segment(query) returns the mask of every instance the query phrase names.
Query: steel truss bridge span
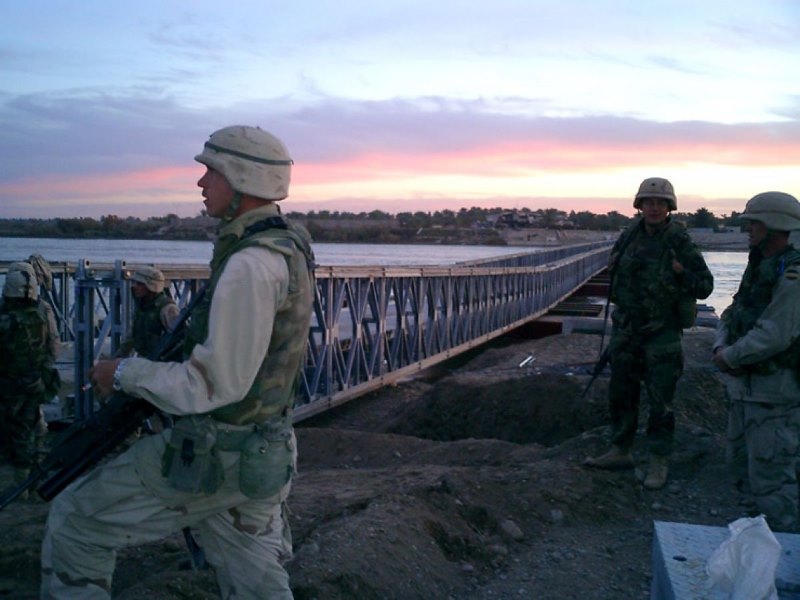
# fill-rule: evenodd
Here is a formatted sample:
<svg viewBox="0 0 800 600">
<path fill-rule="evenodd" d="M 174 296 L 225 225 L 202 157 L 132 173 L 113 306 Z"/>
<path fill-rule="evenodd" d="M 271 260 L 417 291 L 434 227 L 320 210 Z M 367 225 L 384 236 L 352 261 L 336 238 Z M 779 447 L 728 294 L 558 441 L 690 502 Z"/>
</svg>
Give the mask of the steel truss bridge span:
<svg viewBox="0 0 800 600">
<path fill-rule="evenodd" d="M 318 414 L 476 347 L 544 315 L 607 266 L 610 242 L 556 248 L 446 266 L 392 267 L 319 266 L 316 270 L 316 292 L 305 363 L 295 407 L 296 422 Z M 94 264 L 82 259 L 75 267 L 55 264 L 57 314 L 63 341 L 74 341 L 74 418 L 88 419 L 95 405 L 91 390 L 86 388 L 86 373 L 98 356 L 116 351 L 131 325 L 133 311 L 129 275 L 136 266 L 124 263 Z M 185 306 L 210 276 L 207 267 L 158 265 L 170 282 L 169 290 L 180 306 Z M 65 284 L 68 276 L 75 280 L 71 289 Z"/>
</svg>

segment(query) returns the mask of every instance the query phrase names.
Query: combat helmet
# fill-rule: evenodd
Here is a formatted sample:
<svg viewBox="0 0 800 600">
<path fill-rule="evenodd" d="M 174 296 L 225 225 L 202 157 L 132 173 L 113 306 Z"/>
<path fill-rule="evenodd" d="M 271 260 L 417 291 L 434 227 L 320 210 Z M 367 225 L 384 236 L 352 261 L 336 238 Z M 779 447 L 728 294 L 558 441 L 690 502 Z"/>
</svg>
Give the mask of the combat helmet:
<svg viewBox="0 0 800 600">
<path fill-rule="evenodd" d="M 792 195 L 776 191 L 768 191 L 756 195 L 747 202 L 745 210 L 738 218 L 745 220 L 752 220 L 762 222 L 768 230 L 783 231 L 800 230 L 800 202 Z"/>
<path fill-rule="evenodd" d="M 130 278 L 133 281 L 139 282 L 145 285 L 147 289 L 156 294 L 162 292 L 165 286 L 165 278 L 162 272 L 157 268 L 149 266 L 144 266 L 136 269 L 133 273 Z"/>
<path fill-rule="evenodd" d="M 677 202 L 673 186 L 667 179 L 656 177 L 652 177 L 642 181 L 634 200 L 633 207 L 637 210 L 641 208 L 642 202 L 645 198 L 662 198 L 667 200 L 668 210 L 673 211 L 677 210 Z"/>
<path fill-rule="evenodd" d="M 9 265 L 4 284 L 2 294 L 4 298 L 13 298 L 31 300 L 38 300 L 39 287 L 34 269 L 30 263 L 26 262 L 14 262 Z"/>
<path fill-rule="evenodd" d="M 32 266 L 36 274 L 38 284 L 48 290 L 53 290 L 53 275 L 49 264 L 43 256 L 39 254 L 31 254 L 28 259 L 28 261 Z"/>
<path fill-rule="evenodd" d="M 221 173 L 236 192 L 268 200 L 281 200 L 287 197 L 290 180 L 292 160 L 285 145 L 275 136 L 257 127 L 236 125 L 223 128 L 213 133 L 205 144 L 202 153 L 195 156 L 195 160 Z"/>
</svg>

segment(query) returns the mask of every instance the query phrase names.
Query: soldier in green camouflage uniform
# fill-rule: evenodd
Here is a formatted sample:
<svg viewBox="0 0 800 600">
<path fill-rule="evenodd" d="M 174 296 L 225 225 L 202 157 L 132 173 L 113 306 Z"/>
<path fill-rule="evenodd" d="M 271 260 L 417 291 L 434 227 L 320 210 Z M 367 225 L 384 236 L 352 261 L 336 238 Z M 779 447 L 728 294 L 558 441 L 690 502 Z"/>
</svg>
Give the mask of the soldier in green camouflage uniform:
<svg viewBox="0 0 800 600">
<path fill-rule="evenodd" d="M 53 290 L 53 278 L 50 266 L 46 259 L 41 254 L 31 254 L 28 259 L 35 272 L 39 290 L 39 297 L 37 303 L 37 307 L 48 323 L 48 338 L 47 349 L 48 357 L 44 380 L 46 389 L 47 401 L 49 401 L 60 392 L 61 382 L 60 375 L 55 365 L 58 352 L 59 334 L 56 318 L 52 307 L 43 295 L 42 291 L 48 293 Z M 41 405 L 39 411 L 39 416 L 35 430 L 36 446 L 39 451 L 44 450 L 48 427 Z"/>
<path fill-rule="evenodd" d="M 196 160 L 207 167 L 199 182 L 209 216 L 222 218 L 213 254 L 207 291 L 192 313 L 183 362 L 155 362 L 139 357 L 97 362 L 88 375 L 100 397 L 117 390 L 143 399 L 177 418 L 171 429 L 139 439 L 127 451 L 65 488 L 52 503 L 42 546 L 42 598 L 109 599 L 117 549 L 156 541 L 188 527 L 199 532 L 207 560 L 214 568 L 222 597 L 231 600 L 254 599 L 287 600 L 293 597 L 283 562 L 291 556 L 292 548 L 286 503 L 296 468 L 296 441 L 292 424 L 292 408 L 304 361 L 314 295 L 313 256 L 307 231 L 283 218 L 277 201 L 287 197 L 292 161 L 282 141 L 257 127 L 232 126 L 213 133 Z"/>
<path fill-rule="evenodd" d="M 39 416 L 39 405 L 47 399 L 44 376 L 49 368 L 48 337 L 48 322 L 37 307 L 38 285 L 33 267 L 27 262 L 16 262 L 9 266 L 3 290 L 3 301 L 0 307 L 0 407 L 2 414 L 0 421 L 0 438 L 3 452 L 9 459 L 15 470 L 15 481 L 21 482 L 26 479 L 35 461 L 36 450 L 34 433 Z"/>
<path fill-rule="evenodd" d="M 609 405 L 612 429 L 612 448 L 602 456 L 586 459 L 586 466 L 611 469 L 630 468 L 635 465 L 631 452 L 638 424 L 641 384 L 645 387 L 649 400 L 647 435 L 650 463 L 644 486 L 650 489 L 659 489 L 666 483 L 668 472 L 667 460 L 672 451 L 675 423 L 672 402 L 677 381 L 683 370 L 682 330 L 693 323 L 697 299 L 707 298 L 713 289 L 713 278 L 702 256 L 683 226 L 671 220 L 669 213 L 678 207 L 671 182 L 661 178 L 650 178 L 643 181 L 635 198 L 634 206 L 642 215 L 617 241 L 610 255 L 611 300 L 614 304 L 610 350 L 611 377 L 609 387 Z"/>
<path fill-rule="evenodd" d="M 758 512 L 764 513 L 772 529 L 784 531 L 800 531 L 798 512 L 798 453 L 800 449 L 800 252 L 789 243 L 789 231 L 800 230 L 800 203 L 791 195 L 779 192 L 766 192 L 755 196 L 749 201 L 741 218 L 746 221 L 751 249 L 746 270 L 732 304 L 723 312 L 714 346 L 713 362 L 725 373 L 727 395 L 729 400 L 728 455 L 734 480 L 740 490 L 751 493 Z"/>
<path fill-rule="evenodd" d="M 175 302 L 165 291 L 165 278 L 162 272 L 154 267 L 144 266 L 134 271 L 131 277 L 132 284 L 131 289 L 135 305 L 133 323 L 129 334 L 115 354 L 115 357 L 128 357 L 135 351 L 139 356 L 148 357 L 157 346 L 162 335 L 167 332 L 178 318 L 180 312 Z"/>
</svg>

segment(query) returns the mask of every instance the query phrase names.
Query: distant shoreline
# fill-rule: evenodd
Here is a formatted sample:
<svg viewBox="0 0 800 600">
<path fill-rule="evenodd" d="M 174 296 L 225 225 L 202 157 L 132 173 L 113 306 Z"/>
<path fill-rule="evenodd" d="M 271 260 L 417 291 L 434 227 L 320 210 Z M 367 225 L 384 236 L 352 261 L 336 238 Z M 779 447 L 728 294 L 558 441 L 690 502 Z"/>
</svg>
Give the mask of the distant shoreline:
<svg viewBox="0 0 800 600">
<path fill-rule="evenodd" d="M 530 232 L 517 230 L 508 232 L 503 236 L 507 247 L 548 248 L 600 241 L 611 241 L 616 239 L 616 232 L 600 231 L 566 231 L 557 236 L 553 235 L 554 239 L 539 235 L 535 229 Z M 691 233 L 694 243 L 702 250 L 718 252 L 748 252 L 747 234 L 742 232 L 710 233 Z M 0 233 L 0 238 L 41 239 L 78 239 L 82 240 L 135 241 L 208 242 L 212 241 L 208 237 L 138 236 L 129 236 L 123 237 L 111 236 L 39 235 L 16 234 Z M 385 245 L 485 245 L 477 241 L 462 240 L 456 243 L 446 239 L 427 239 L 417 241 L 412 240 L 377 242 L 364 242 Z M 353 244 L 351 240 L 327 240 L 323 243 L 338 244 Z"/>
</svg>

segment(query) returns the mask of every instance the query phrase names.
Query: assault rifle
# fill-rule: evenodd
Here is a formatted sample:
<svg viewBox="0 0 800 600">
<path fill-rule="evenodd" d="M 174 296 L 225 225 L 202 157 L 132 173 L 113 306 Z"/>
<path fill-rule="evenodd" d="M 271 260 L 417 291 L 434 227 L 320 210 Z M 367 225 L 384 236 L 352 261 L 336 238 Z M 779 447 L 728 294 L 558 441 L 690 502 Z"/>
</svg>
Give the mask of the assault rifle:
<svg viewBox="0 0 800 600">
<path fill-rule="evenodd" d="M 609 286 L 605 304 L 604 317 L 600 341 L 600 347 L 601 351 L 597 361 L 594 366 L 591 373 L 591 377 L 580 398 L 584 398 L 595 381 L 609 362 L 610 358 L 609 346 L 604 347 L 604 340 L 609 317 L 612 293 L 616 271 L 616 266 L 609 265 Z M 627 233 L 623 233 L 624 239 L 620 238 L 622 241 L 616 255 L 621 258 L 634 236 L 629 229 Z M 614 262 L 619 259 L 614 259 Z"/>
<path fill-rule="evenodd" d="M 157 412 L 156 407 L 144 400 L 133 397 L 121 392 L 114 392 L 105 403 L 86 420 L 74 423 L 56 438 L 47 456 L 32 467 L 29 477 L 23 482 L 5 491 L 0 498 L 0 511 L 26 491 L 34 488 L 43 500 L 50 501 L 73 481 L 96 465 L 132 434 L 150 417 Z M 190 314 L 205 293 L 205 288 L 197 293 L 183 311 L 171 331 L 162 336 L 158 345 L 148 358 L 157 361 L 166 361 L 174 358 L 183 338 Z"/>
<path fill-rule="evenodd" d="M 593 368 L 591 372 L 591 378 L 584 390 L 580 398 L 584 398 L 597 378 L 602 372 L 608 363 L 610 358 L 609 347 L 606 346 Z"/>
</svg>

